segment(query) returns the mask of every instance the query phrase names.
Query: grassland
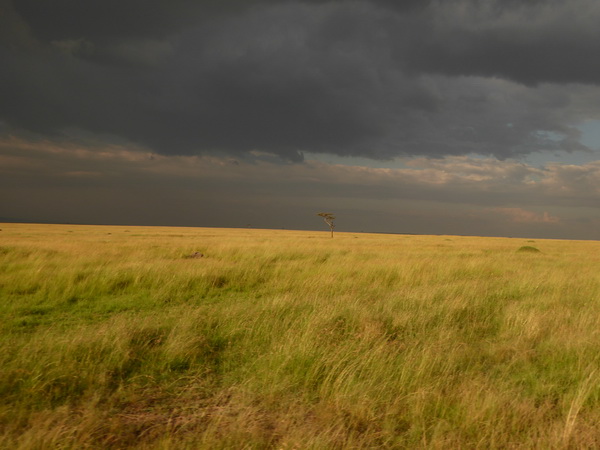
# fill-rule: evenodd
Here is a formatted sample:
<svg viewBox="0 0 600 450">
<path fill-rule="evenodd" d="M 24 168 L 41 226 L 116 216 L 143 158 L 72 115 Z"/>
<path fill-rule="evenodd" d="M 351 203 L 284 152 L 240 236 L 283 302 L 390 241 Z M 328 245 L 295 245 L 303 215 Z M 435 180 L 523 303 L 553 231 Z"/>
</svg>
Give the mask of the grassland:
<svg viewBox="0 0 600 450">
<path fill-rule="evenodd" d="M 327 232 L 1 224 L 0 243 L 0 448 L 279 448 L 599 448 L 600 442 L 600 242 L 434 236 L 414 236 L 337 233 L 333 240 Z M 517 252 L 523 246 L 538 248 L 540 252 Z M 188 258 L 197 251 L 203 258 Z"/>
</svg>

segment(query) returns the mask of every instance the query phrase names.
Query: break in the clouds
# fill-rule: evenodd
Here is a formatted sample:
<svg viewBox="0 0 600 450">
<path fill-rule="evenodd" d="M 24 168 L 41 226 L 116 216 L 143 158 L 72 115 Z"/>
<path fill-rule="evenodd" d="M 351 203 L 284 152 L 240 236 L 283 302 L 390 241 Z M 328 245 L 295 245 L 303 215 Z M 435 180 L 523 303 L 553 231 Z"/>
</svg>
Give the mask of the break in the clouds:
<svg viewBox="0 0 600 450">
<path fill-rule="evenodd" d="M 600 119 L 600 26 L 600 4 L 594 0 L 540 0 L 518 1 L 483 0 L 409 1 L 166 1 L 112 0 L 104 2 L 21 0 L 3 0 L 0 23 L 0 119 L 4 133 L 69 138 L 85 136 L 105 142 L 126 142 L 164 155 L 223 154 L 249 159 L 261 151 L 294 161 L 302 160 L 304 152 L 362 157 L 383 160 L 405 155 L 436 157 L 472 154 L 490 155 L 503 159 L 540 152 L 589 151 L 581 139 L 580 126 L 586 121 Z"/>
<path fill-rule="evenodd" d="M 411 233 L 507 235 L 512 236 L 597 238 L 600 216 L 597 211 L 597 199 L 600 194 L 600 164 L 596 162 L 580 165 L 547 164 L 540 168 L 519 161 L 457 156 L 435 159 L 413 158 L 401 169 L 375 168 L 330 164 L 312 160 L 285 166 L 267 161 L 241 162 L 237 160 L 207 156 L 166 156 L 149 154 L 143 149 L 117 145 L 86 147 L 71 143 L 13 138 L 0 139 L 0 196 L 4 214 L 33 221 L 143 224 L 275 227 L 316 229 L 320 226 L 316 212 L 334 207 L 340 231 L 391 231 Z"/>
</svg>

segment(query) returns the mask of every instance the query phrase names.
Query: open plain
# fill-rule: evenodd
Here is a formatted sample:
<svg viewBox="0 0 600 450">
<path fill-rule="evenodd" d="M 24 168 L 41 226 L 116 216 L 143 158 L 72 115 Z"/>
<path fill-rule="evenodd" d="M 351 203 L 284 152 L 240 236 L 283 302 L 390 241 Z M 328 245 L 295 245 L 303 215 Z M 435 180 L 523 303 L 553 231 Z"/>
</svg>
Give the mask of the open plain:
<svg viewBox="0 0 600 450">
<path fill-rule="evenodd" d="M 281 448 L 588 448 L 600 446 L 600 242 L 442 236 L 391 235 L 323 232 L 237 229 L 0 224 L 0 448 Z"/>
</svg>

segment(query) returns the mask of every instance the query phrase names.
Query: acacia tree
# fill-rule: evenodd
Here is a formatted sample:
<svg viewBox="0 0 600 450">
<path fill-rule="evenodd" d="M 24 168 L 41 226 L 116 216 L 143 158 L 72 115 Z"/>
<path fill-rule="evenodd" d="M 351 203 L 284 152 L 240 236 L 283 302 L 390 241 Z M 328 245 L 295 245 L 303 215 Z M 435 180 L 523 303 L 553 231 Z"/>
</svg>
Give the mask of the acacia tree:
<svg viewBox="0 0 600 450">
<path fill-rule="evenodd" d="M 323 218 L 325 222 L 330 227 L 331 233 L 331 238 L 333 238 L 333 233 L 335 226 L 335 225 L 333 221 L 335 220 L 335 216 L 331 213 L 318 213 L 317 215 Z"/>
</svg>

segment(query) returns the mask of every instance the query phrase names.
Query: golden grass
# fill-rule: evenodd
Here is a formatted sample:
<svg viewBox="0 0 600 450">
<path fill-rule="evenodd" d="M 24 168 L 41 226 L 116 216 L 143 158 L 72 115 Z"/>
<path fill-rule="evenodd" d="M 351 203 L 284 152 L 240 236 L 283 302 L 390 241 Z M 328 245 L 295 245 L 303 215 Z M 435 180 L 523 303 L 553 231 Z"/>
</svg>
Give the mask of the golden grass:
<svg viewBox="0 0 600 450">
<path fill-rule="evenodd" d="M 0 357 L 0 448 L 19 448 L 587 448 L 600 446 L 597 424 L 600 419 L 600 242 L 437 236 L 384 235 L 316 232 L 232 229 L 2 224 L 0 234 L 0 337 L 4 351 Z M 517 252 L 523 246 L 536 247 L 540 253 Z M 187 258 L 198 251 L 203 258 Z"/>
</svg>

